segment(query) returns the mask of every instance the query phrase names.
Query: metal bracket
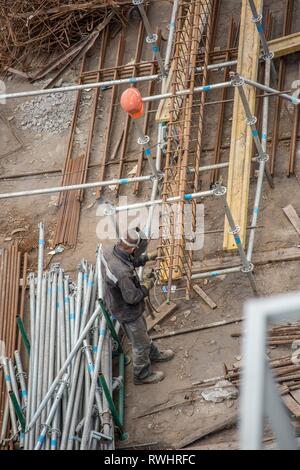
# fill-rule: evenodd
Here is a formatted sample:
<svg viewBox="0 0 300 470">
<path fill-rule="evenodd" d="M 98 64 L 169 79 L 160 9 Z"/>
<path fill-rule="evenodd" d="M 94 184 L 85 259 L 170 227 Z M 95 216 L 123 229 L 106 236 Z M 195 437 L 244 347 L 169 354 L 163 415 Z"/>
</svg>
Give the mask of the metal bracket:
<svg viewBox="0 0 300 470">
<path fill-rule="evenodd" d="M 231 72 L 230 75 L 231 79 L 231 83 L 233 87 L 240 87 L 244 85 L 245 83 L 245 79 L 235 72 Z"/>
<path fill-rule="evenodd" d="M 151 175 L 150 180 L 152 182 L 157 181 L 155 180 L 162 181 L 164 176 L 163 172 L 159 171 L 157 175 L 157 178 L 155 175 Z"/>
<path fill-rule="evenodd" d="M 145 145 L 149 143 L 150 139 L 150 137 L 146 135 L 143 137 L 139 137 L 137 141 L 138 144 L 141 145 Z"/>
<path fill-rule="evenodd" d="M 254 268 L 254 267 L 253 263 L 249 262 L 250 263 L 246 266 L 243 266 L 243 268 L 241 268 L 241 272 L 246 273 L 252 272 Z"/>
<path fill-rule="evenodd" d="M 42 422 L 39 427 L 42 432 L 45 427 L 47 429 L 46 433 L 48 434 L 52 429 L 50 425 L 45 424 L 47 423 L 42 424 Z"/>
<path fill-rule="evenodd" d="M 95 431 L 91 431 L 91 435 L 90 433 L 91 439 L 95 439 L 99 441 L 102 440 L 106 440 L 111 442 L 112 441 L 112 437 L 100 432 Z"/>
<path fill-rule="evenodd" d="M 62 434 L 60 429 L 53 427 L 51 428 L 50 426 L 49 429 L 48 433 L 50 436 L 52 432 L 55 432 L 59 438 L 61 435 Z"/>
<path fill-rule="evenodd" d="M 116 208 L 113 204 L 109 203 L 105 203 L 105 207 L 103 211 L 104 215 L 109 216 L 115 215 L 116 213 Z"/>
<path fill-rule="evenodd" d="M 239 233 L 240 233 L 240 227 L 239 225 L 235 225 L 235 227 L 231 230 L 229 230 L 229 233 L 233 235 L 235 235 Z"/>
<path fill-rule="evenodd" d="M 213 195 L 216 197 L 224 196 L 226 194 L 227 190 L 227 188 L 226 187 L 221 185 L 222 184 L 216 184 L 213 188 Z"/>
<path fill-rule="evenodd" d="M 253 23 L 257 23 L 262 22 L 263 17 L 262 14 L 258 14 L 256 17 L 252 16 L 251 19 L 251 20 Z"/>
<path fill-rule="evenodd" d="M 149 44 L 152 44 L 157 42 L 158 38 L 158 35 L 154 33 L 150 36 L 149 34 L 146 38 L 146 42 Z"/>
<path fill-rule="evenodd" d="M 255 125 L 257 123 L 257 119 L 256 116 L 252 116 L 251 118 L 246 118 L 246 121 L 249 126 Z"/>
<path fill-rule="evenodd" d="M 20 372 L 16 373 L 16 377 L 19 381 L 19 378 L 23 376 L 25 379 L 28 377 L 27 373 L 23 371 L 24 372 Z"/>
<path fill-rule="evenodd" d="M 266 162 L 269 160 L 269 155 L 266 153 L 262 153 L 264 154 L 260 154 L 257 158 L 257 160 L 256 158 L 257 162 L 261 163 Z"/>
<path fill-rule="evenodd" d="M 268 60 L 272 60 L 274 57 L 274 52 L 270 51 L 267 53 L 262 54 L 262 59 L 266 61 Z"/>
<path fill-rule="evenodd" d="M 166 70 L 165 72 L 161 72 L 158 74 L 157 81 L 163 81 L 167 76 L 168 78 L 168 73 Z"/>
</svg>

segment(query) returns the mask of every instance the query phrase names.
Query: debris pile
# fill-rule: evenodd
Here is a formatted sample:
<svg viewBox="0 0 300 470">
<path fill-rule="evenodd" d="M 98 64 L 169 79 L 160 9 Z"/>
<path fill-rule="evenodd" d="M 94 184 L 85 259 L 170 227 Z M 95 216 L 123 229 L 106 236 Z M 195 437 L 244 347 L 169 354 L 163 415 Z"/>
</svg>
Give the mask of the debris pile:
<svg viewBox="0 0 300 470">
<path fill-rule="evenodd" d="M 94 0 L 86 2 L 79 0 L 45 0 L 41 2 L 37 0 L 26 1 L 22 0 L 16 0 L 12 2 L 0 0 L 0 70 L 9 67 L 16 66 L 26 72 L 30 71 L 32 64 L 32 53 L 36 57 L 42 52 L 63 51 L 67 50 L 74 45 L 90 36 L 96 28 L 110 16 L 109 20 L 119 25 L 123 26 L 127 23 L 126 14 L 133 3 L 128 0 Z"/>
<path fill-rule="evenodd" d="M 51 135 L 57 135 L 69 128 L 71 123 L 74 106 L 74 94 L 70 93 L 58 93 L 56 94 L 39 96 L 24 103 L 18 106 L 17 111 L 15 114 L 17 124 L 21 129 L 25 130 L 29 129 L 39 133 L 47 133 Z"/>
</svg>

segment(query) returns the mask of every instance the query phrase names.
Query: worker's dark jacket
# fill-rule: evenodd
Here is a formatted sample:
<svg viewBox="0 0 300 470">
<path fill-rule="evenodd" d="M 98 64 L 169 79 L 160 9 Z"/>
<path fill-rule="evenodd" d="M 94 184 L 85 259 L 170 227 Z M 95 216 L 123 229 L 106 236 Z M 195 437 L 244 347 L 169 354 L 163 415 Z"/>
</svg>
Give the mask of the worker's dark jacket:
<svg viewBox="0 0 300 470">
<path fill-rule="evenodd" d="M 103 248 L 101 257 L 102 265 L 102 273 L 104 281 L 104 303 L 109 313 L 114 317 L 121 322 L 129 322 L 134 321 L 142 315 L 145 309 L 144 298 L 148 296 L 148 289 L 140 284 L 139 278 L 135 268 L 144 264 L 144 259 L 137 260 L 122 250 L 117 246 Z"/>
</svg>

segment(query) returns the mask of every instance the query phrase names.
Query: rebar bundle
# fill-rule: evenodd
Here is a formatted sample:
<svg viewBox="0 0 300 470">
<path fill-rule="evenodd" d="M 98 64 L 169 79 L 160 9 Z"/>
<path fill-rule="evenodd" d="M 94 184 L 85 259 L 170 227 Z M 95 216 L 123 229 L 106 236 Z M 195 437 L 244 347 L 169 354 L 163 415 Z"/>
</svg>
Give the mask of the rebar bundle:
<svg viewBox="0 0 300 470">
<path fill-rule="evenodd" d="M 17 241 L 12 246 L 7 249 L 2 250 L 0 257 L 0 356 L 5 355 L 12 357 L 15 349 L 20 347 L 20 340 L 17 329 L 17 316 L 22 319 L 24 312 L 24 307 L 26 284 L 26 277 L 27 261 L 28 257 L 26 252 L 23 258 L 19 250 Z M 7 396 L 5 392 L 5 381 L 3 375 L 0 373 L 0 421 L 1 439 L 5 436 L 8 425 L 8 405 Z M 20 281 L 23 270 L 23 285 L 20 291 Z M 15 423 L 11 422 L 12 426 Z"/>
<path fill-rule="evenodd" d="M 12 1 L 0 0 L 0 70 L 12 66 L 16 66 L 24 71 L 30 71 L 30 65 L 32 61 L 32 56 L 37 57 L 40 52 L 66 51 L 72 46 L 88 37 L 109 15 L 113 13 L 111 20 L 120 25 L 126 25 L 126 14 L 132 2 L 128 0 L 93 0 L 86 2 L 79 0 L 33 0 L 29 1 L 17 0 Z"/>
<path fill-rule="evenodd" d="M 120 366 L 125 360 L 115 328 L 101 301 L 101 269 L 99 248 L 96 266 L 90 265 L 83 259 L 78 267 L 77 284 L 73 284 L 70 278 L 59 265 L 53 265 L 49 271 L 44 271 L 44 226 L 40 223 L 39 231 L 38 273 L 30 273 L 28 278 L 30 314 L 30 338 L 28 375 L 25 374 L 19 350 L 7 352 L 2 356 L 2 365 L 4 381 L 6 389 L 6 404 L 3 421 L 2 445 L 10 441 L 12 448 L 19 448 L 40 450 L 107 449 L 114 449 L 114 422 L 121 432 L 121 438 L 125 436 L 119 416 L 123 417 L 124 397 L 124 370 Z M 119 368 L 121 375 L 114 379 L 112 373 L 113 353 L 119 357 Z M 113 390 L 119 389 L 119 413 L 113 401 Z"/>
</svg>

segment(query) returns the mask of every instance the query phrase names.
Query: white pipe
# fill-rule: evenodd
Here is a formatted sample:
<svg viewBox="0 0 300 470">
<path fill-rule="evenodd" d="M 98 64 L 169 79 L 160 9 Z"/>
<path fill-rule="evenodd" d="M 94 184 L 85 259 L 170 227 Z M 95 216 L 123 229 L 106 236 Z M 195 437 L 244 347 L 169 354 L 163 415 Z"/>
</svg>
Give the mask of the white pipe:
<svg viewBox="0 0 300 470">
<path fill-rule="evenodd" d="M 84 90 L 88 90 L 96 88 L 103 88 L 112 86 L 128 84 L 135 85 L 144 82 L 154 80 L 158 80 L 160 76 L 159 74 L 152 75 L 141 77 L 134 77 L 122 79 L 105 81 L 103 82 L 96 82 L 88 84 L 74 85 L 69 86 L 45 89 L 25 91 L 21 92 L 7 93 L 0 93 L 0 100 L 13 99 L 28 97 L 32 97 L 51 94 L 77 91 Z M 227 61 L 227 62 L 212 64 L 208 65 L 208 70 L 218 70 L 225 67 L 229 66 L 229 67 L 237 64 L 237 61 Z M 195 69 L 198 72 L 203 70 L 203 67 L 199 67 Z"/>
</svg>

